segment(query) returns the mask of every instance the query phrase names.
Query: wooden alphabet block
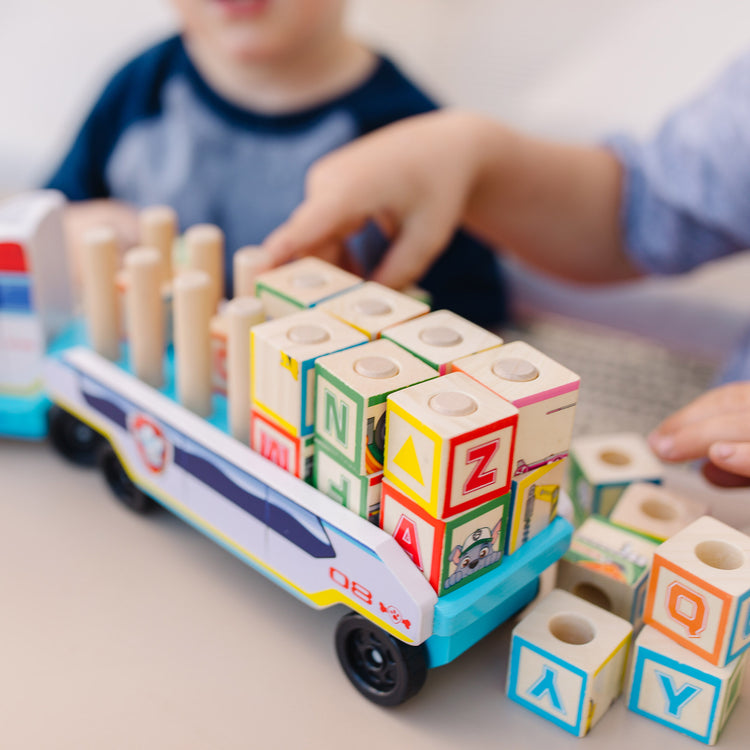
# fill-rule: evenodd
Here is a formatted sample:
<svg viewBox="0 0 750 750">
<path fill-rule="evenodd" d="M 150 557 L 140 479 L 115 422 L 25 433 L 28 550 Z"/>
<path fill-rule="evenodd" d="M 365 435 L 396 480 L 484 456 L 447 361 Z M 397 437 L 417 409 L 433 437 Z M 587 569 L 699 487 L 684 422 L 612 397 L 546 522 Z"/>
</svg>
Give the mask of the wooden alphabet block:
<svg viewBox="0 0 750 750">
<path fill-rule="evenodd" d="M 386 478 L 435 518 L 447 519 L 509 492 L 518 412 L 514 406 L 462 373 L 453 373 L 393 393 L 388 398 L 386 416 L 386 433 L 384 470 Z"/>
<path fill-rule="evenodd" d="M 735 659 L 750 646 L 750 537 L 708 516 L 704 516 L 665 541 L 655 554 L 648 590 L 644 618 L 646 622 L 695 654 L 717 666 L 723 666 Z"/>
<path fill-rule="evenodd" d="M 559 562 L 557 574 L 557 586 L 593 603 L 631 622 L 637 632 L 642 623 L 649 573 L 657 543 L 628 530 L 618 527 L 603 517 L 591 516 L 574 533 L 570 548 Z"/>
<path fill-rule="evenodd" d="M 251 369 L 252 407 L 280 426 L 291 436 L 310 437 L 314 432 L 315 361 L 318 357 L 355 346 L 368 341 L 363 334 L 321 311 L 305 310 L 288 316 L 256 325 L 251 332 Z"/>
<path fill-rule="evenodd" d="M 636 481 L 660 484 L 662 475 L 661 465 L 651 451 L 645 439 L 637 433 L 618 433 L 607 435 L 590 435 L 577 438 L 572 442 L 569 466 L 569 491 L 574 504 L 577 524 L 581 523 L 585 517 L 594 512 L 607 517 L 627 486 Z"/>
<path fill-rule="evenodd" d="M 437 370 L 442 375 L 452 371 L 453 362 L 458 359 L 502 344 L 502 338 L 447 310 L 439 310 L 392 327 L 383 332 L 383 337 L 393 341 L 409 351 Z"/>
<path fill-rule="evenodd" d="M 354 474 L 363 475 L 382 470 L 384 455 L 386 399 L 391 392 L 438 376 L 431 367 L 390 341 L 377 340 L 352 349 L 321 357 L 316 362 L 316 407 L 315 428 L 316 440 L 336 453 L 338 461 Z"/>
<path fill-rule="evenodd" d="M 706 503 L 673 493 L 663 487 L 648 483 L 635 482 L 627 487 L 611 512 L 610 519 L 619 525 L 651 537 L 660 542 L 664 541 L 699 518 L 707 513 L 708 507 Z"/>
<path fill-rule="evenodd" d="M 250 447 L 278 466 L 299 478 L 306 480 L 312 478 L 314 444 L 314 438 L 310 436 L 303 438 L 291 435 L 280 426 L 261 413 L 252 409 L 250 417 Z"/>
<path fill-rule="evenodd" d="M 429 305 L 374 282 L 366 282 L 321 304 L 318 307 L 365 334 L 372 340 L 377 339 L 385 329 L 428 313 L 430 309 Z"/>
<path fill-rule="evenodd" d="M 366 475 L 358 475 L 339 462 L 337 454 L 316 439 L 314 458 L 313 479 L 312 484 L 325 494 L 364 518 L 368 519 L 377 524 L 380 510 L 383 472 L 379 471 Z"/>
<path fill-rule="evenodd" d="M 556 515 L 558 499 L 565 476 L 565 465 L 564 458 L 541 466 L 517 477 L 512 482 L 510 522 L 506 545 L 506 553 L 511 554 L 549 525 Z"/>
<path fill-rule="evenodd" d="M 306 257 L 257 275 L 255 285 L 255 294 L 263 303 L 267 316 L 272 319 L 298 312 L 303 309 L 313 307 L 336 295 L 360 285 L 363 279 L 315 257 Z"/>
<path fill-rule="evenodd" d="M 524 342 L 516 341 L 458 360 L 454 364 L 454 369 L 465 373 L 515 405 L 520 410 L 515 453 L 514 478 L 534 470 L 540 466 L 566 457 L 570 447 L 580 381 L 579 376 Z"/>
<path fill-rule="evenodd" d="M 380 527 L 394 537 L 425 576 L 439 596 L 452 592 L 500 564 L 502 560 L 507 528 L 507 514 L 510 498 L 509 493 L 445 521 L 435 518 L 384 479 L 381 503 Z"/>
<path fill-rule="evenodd" d="M 213 392 L 227 395 L 227 351 L 228 329 L 228 318 L 220 313 L 212 317 L 210 324 L 210 357 L 212 377 L 212 388 Z"/>
<path fill-rule="evenodd" d="M 740 692 L 747 659 L 745 655 L 723 667 L 716 667 L 683 648 L 657 630 L 646 625 L 635 642 L 628 688 L 627 706 L 630 710 L 709 745 L 715 744 L 735 705 Z"/>
<path fill-rule="evenodd" d="M 513 629 L 510 661 L 506 690 L 509 698 L 578 737 L 584 736 L 596 723 L 622 690 L 632 630 L 630 623 L 564 591 L 554 589 Z"/>
</svg>

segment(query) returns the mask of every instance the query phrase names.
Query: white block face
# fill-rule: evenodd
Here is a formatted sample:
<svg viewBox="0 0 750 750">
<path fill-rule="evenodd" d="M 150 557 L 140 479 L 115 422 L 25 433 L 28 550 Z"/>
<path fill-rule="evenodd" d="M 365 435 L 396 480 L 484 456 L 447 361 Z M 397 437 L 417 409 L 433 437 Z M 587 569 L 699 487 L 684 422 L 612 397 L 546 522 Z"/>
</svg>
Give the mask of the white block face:
<svg viewBox="0 0 750 750">
<path fill-rule="evenodd" d="M 510 476 L 518 412 L 511 404 L 461 373 L 455 373 L 396 392 L 388 397 L 384 475 L 435 518 L 448 518 L 507 493 L 510 488 Z"/>
<path fill-rule="evenodd" d="M 227 349 L 228 319 L 224 316 L 216 316 L 211 320 L 210 333 L 211 337 L 210 342 L 211 349 L 210 354 L 212 377 L 212 388 L 214 392 L 220 393 L 226 395 L 227 389 Z"/>
<path fill-rule="evenodd" d="M 450 372 L 454 361 L 458 359 L 502 344 L 502 339 L 496 335 L 447 310 L 439 310 L 388 329 L 383 335 L 411 352 L 443 374 Z"/>
<path fill-rule="evenodd" d="M 362 283 L 360 278 L 318 258 L 308 257 L 284 265 L 259 275 L 256 280 L 256 296 L 263 302 L 268 318 L 276 318 L 293 313 L 305 308 L 313 307 L 333 296 L 350 289 Z"/>
<path fill-rule="evenodd" d="M 670 637 L 682 646 L 717 666 L 722 666 L 733 660 L 750 645 L 750 538 L 713 518 L 703 517 L 679 532 L 661 545 L 655 557 L 649 585 L 645 616 L 646 622 Z"/>
<path fill-rule="evenodd" d="M 673 493 L 655 484 L 636 482 L 627 487 L 610 515 L 610 520 L 661 541 L 668 539 L 683 528 L 707 513 L 707 504 Z"/>
<path fill-rule="evenodd" d="M 744 656 L 722 668 L 715 667 L 679 646 L 653 628 L 645 626 L 635 644 L 628 690 L 628 708 L 633 711 L 708 744 L 714 744 L 736 701 L 740 691 L 746 660 Z"/>
<path fill-rule="evenodd" d="M 564 591 L 553 590 L 513 629 L 507 691 L 510 698 L 577 736 L 583 736 L 600 718 L 621 690 L 632 629 L 626 621 Z"/>
<path fill-rule="evenodd" d="M 558 498 L 565 476 L 565 461 L 561 459 L 542 466 L 514 479 L 512 490 L 512 507 L 506 552 L 511 554 L 547 527 L 556 515 Z"/>
<path fill-rule="evenodd" d="M 433 369 L 390 341 L 378 340 L 341 352 L 320 358 L 316 363 L 316 413 L 315 424 L 316 438 L 338 454 L 339 460 L 356 474 L 368 474 L 382 470 L 385 430 L 386 398 L 388 394 L 412 384 L 436 377 Z"/>
<path fill-rule="evenodd" d="M 367 282 L 320 304 L 320 308 L 359 330 L 373 340 L 379 337 L 383 330 L 429 312 L 429 305 L 406 295 L 402 294 L 375 282 Z"/>
<path fill-rule="evenodd" d="M 0 394 L 4 391 L 13 395 L 21 395 L 40 388 L 42 363 L 46 350 L 43 328 L 40 319 L 34 315 L 20 315 L 0 313 L 1 322 L 0 327 L 0 359 L 5 360 L 1 371 L 5 380 L 0 382 Z"/>
<path fill-rule="evenodd" d="M 311 436 L 314 428 L 314 365 L 317 357 L 364 343 L 368 340 L 364 335 L 320 311 L 306 310 L 301 312 L 255 326 L 251 333 L 252 407 L 264 413 L 293 436 Z"/>
<path fill-rule="evenodd" d="M 314 462 L 314 485 L 325 494 L 346 507 L 353 512 L 365 518 L 369 518 L 378 512 L 380 505 L 380 499 L 383 474 L 379 472 L 369 475 L 361 476 L 353 473 L 336 461 L 334 457 L 324 450 L 316 447 Z"/>
<path fill-rule="evenodd" d="M 519 420 L 514 474 L 519 474 L 567 455 L 571 442 L 580 378 L 574 373 L 524 342 L 516 341 L 462 359 L 454 363 L 454 368 L 464 372 L 512 403 L 519 409 Z"/>
</svg>

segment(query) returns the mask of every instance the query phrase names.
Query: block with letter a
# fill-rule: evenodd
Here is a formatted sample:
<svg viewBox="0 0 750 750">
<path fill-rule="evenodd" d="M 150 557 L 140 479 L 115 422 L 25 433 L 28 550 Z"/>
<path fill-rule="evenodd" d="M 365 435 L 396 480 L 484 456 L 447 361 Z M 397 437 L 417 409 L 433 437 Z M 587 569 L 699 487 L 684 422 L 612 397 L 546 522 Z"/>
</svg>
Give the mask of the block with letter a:
<svg viewBox="0 0 750 750">
<path fill-rule="evenodd" d="M 717 666 L 723 666 L 735 659 L 750 646 L 750 537 L 711 517 L 704 516 L 677 533 L 660 546 L 654 556 L 644 616 L 645 621 L 685 648 Z"/>
</svg>

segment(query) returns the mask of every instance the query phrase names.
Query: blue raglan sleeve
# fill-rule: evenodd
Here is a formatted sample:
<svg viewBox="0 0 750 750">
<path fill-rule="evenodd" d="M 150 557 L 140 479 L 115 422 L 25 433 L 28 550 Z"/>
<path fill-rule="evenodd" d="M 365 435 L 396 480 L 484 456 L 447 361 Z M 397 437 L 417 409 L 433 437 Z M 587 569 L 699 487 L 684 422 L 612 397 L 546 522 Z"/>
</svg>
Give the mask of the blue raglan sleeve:
<svg viewBox="0 0 750 750">
<path fill-rule="evenodd" d="M 750 88 L 750 56 L 750 52 L 727 69 L 705 93 L 674 112 L 664 123 L 651 141 L 639 143 L 625 136 L 615 136 L 606 143 L 623 163 L 625 176 L 622 210 L 622 223 L 628 249 L 636 264 L 647 273 L 669 274 L 687 271 L 705 262 L 750 247 Z"/>
</svg>

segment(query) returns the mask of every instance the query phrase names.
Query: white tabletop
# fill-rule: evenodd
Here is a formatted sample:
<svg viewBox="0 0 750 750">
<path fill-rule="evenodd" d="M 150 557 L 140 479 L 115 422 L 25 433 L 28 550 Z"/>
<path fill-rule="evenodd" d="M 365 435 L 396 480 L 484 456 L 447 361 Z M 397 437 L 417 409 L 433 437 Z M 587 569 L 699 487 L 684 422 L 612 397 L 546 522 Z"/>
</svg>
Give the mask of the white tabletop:
<svg viewBox="0 0 750 750">
<path fill-rule="evenodd" d="M 140 518 L 115 502 L 97 472 L 68 466 L 45 445 L 0 441 L 0 570 L 3 636 L 0 642 L 0 747 L 17 749 L 213 748 L 408 748 L 412 750 L 472 747 L 493 748 L 578 747 L 579 740 L 509 701 L 504 694 L 510 627 L 508 623 L 454 662 L 431 672 L 420 695 L 398 709 L 380 709 L 362 698 L 347 682 L 333 654 L 333 633 L 342 609 L 312 610 L 167 512 Z M 584 741 L 630 750 L 634 747 L 696 748 L 695 741 L 627 711 L 620 699 Z M 750 686 L 746 681 L 742 699 L 720 740 L 719 747 L 744 747 L 750 728 Z M 750 522 L 750 500 L 746 491 L 720 501 L 719 516 L 728 514 L 741 524 Z"/>
</svg>

